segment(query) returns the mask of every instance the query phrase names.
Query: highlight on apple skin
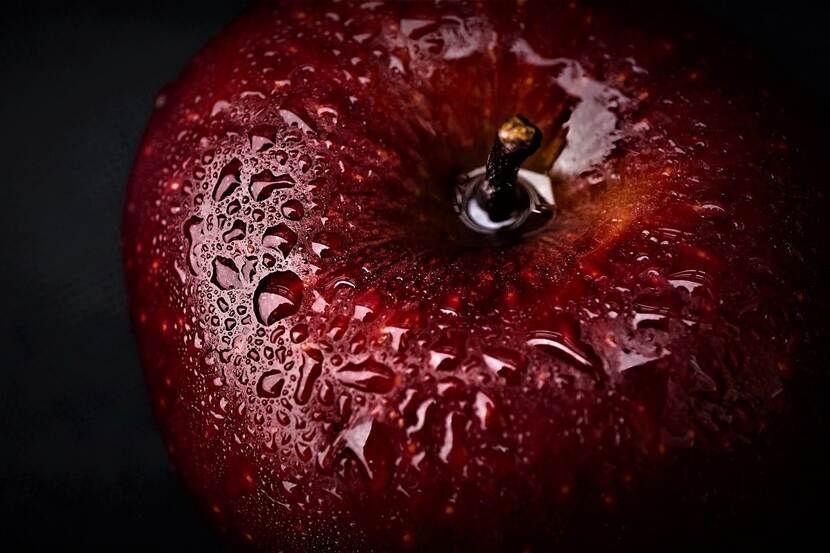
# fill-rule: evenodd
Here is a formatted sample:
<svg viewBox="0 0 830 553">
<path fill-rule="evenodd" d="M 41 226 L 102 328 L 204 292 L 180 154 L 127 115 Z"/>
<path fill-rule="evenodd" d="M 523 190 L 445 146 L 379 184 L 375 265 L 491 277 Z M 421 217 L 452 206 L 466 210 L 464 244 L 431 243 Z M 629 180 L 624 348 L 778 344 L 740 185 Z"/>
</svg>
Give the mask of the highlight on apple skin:
<svg viewBox="0 0 830 553">
<path fill-rule="evenodd" d="M 821 195 L 799 150 L 798 117 L 735 50 L 726 54 L 671 17 L 587 3 L 523 1 L 486 3 L 288 2 L 256 4 L 209 44 L 159 97 L 131 176 L 124 217 L 123 250 L 132 314 L 153 407 L 175 466 L 207 515 L 233 546 L 265 551 L 543 551 L 654 543 L 671 536 L 682 544 L 752 519 L 766 482 L 785 477 L 772 459 L 798 406 L 793 392 L 799 379 L 816 370 L 816 328 L 809 323 L 817 246 L 808 229 Z"/>
</svg>

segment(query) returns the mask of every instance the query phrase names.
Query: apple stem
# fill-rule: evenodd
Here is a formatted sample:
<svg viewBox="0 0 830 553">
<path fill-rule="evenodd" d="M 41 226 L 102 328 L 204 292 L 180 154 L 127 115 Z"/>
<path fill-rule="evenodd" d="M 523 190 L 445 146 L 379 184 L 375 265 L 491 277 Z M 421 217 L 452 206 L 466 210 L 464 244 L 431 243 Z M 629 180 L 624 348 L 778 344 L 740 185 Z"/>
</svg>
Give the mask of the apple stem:
<svg viewBox="0 0 830 553">
<path fill-rule="evenodd" d="M 527 192 L 523 187 L 517 185 L 517 176 L 522 163 L 539 148 L 542 138 L 541 130 L 521 115 L 515 115 L 501 125 L 487 160 L 485 178 L 479 185 L 477 192 L 479 201 L 493 221 L 503 221 L 515 217 L 517 213 L 529 208 L 529 200 Z"/>
</svg>

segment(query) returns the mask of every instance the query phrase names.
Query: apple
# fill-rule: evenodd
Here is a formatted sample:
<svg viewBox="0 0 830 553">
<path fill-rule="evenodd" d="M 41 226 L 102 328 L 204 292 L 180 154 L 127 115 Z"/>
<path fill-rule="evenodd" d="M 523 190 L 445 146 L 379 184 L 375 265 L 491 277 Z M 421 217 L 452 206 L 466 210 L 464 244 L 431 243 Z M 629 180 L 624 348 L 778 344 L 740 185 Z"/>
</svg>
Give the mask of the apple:
<svg viewBox="0 0 830 553">
<path fill-rule="evenodd" d="M 795 404 L 790 388 L 815 345 L 808 324 L 813 247 L 804 228 L 817 195 L 799 179 L 799 154 L 784 103 L 746 70 L 740 51 L 724 54 L 667 18 L 634 16 L 623 8 L 531 1 L 480 3 L 289 2 L 257 4 L 205 48 L 177 81 L 161 93 L 132 172 L 124 216 L 123 247 L 131 310 L 152 402 L 172 460 L 201 506 L 233 545 L 268 551 L 529 551 L 654 543 L 670 535 L 688 541 L 732 523 L 735 513 L 754 508 L 765 443 Z"/>
</svg>

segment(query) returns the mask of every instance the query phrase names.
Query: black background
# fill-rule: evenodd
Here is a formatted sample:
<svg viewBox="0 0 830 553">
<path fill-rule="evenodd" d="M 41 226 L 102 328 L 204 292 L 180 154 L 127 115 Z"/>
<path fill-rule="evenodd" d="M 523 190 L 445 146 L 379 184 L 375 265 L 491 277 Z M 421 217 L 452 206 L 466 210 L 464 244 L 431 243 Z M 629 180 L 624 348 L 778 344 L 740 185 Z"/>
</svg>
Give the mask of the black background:
<svg viewBox="0 0 830 553">
<path fill-rule="evenodd" d="M 0 245 L 0 542 L 14 550 L 39 549 L 48 544 L 64 548 L 221 551 L 216 538 L 200 518 L 168 464 L 144 394 L 142 376 L 127 319 L 118 240 L 124 189 L 134 154 L 157 92 L 214 35 L 245 7 L 242 0 L 219 2 L 173 1 L 134 4 L 88 2 L 77 6 L 44 4 L 0 8 Z M 770 61 L 773 76 L 804 89 L 803 109 L 818 127 L 828 122 L 830 47 L 827 14 L 800 0 L 765 5 L 744 0 L 723 3 L 696 1 L 730 32 L 752 42 Z M 808 535 L 821 529 L 804 528 Z M 791 509 L 812 509 L 806 504 Z"/>
</svg>

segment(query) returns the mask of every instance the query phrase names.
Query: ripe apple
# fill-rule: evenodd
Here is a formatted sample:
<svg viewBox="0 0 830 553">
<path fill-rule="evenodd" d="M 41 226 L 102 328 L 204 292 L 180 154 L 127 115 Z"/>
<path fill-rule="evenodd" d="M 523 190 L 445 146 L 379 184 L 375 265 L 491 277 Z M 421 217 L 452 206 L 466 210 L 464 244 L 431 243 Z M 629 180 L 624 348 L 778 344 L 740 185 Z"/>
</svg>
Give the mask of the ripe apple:
<svg viewBox="0 0 830 553">
<path fill-rule="evenodd" d="M 123 248 L 134 323 L 153 404 L 174 464 L 216 525 L 237 545 L 272 551 L 548 551 L 552 548 L 644 543 L 672 534 L 690 540 L 753 505 L 752 478 L 769 432 L 793 406 L 789 382 L 808 366 L 809 243 L 804 222 L 816 195 L 801 181 L 784 105 L 744 73 L 742 54 L 714 55 L 718 48 L 654 14 L 640 21 L 620 8 L 521 0 L 514 3 L 265 3 L 256 5 L 200 53 L 180 79 L 160 95 L 131 177 L 124 221 Z"/>
</svg>

